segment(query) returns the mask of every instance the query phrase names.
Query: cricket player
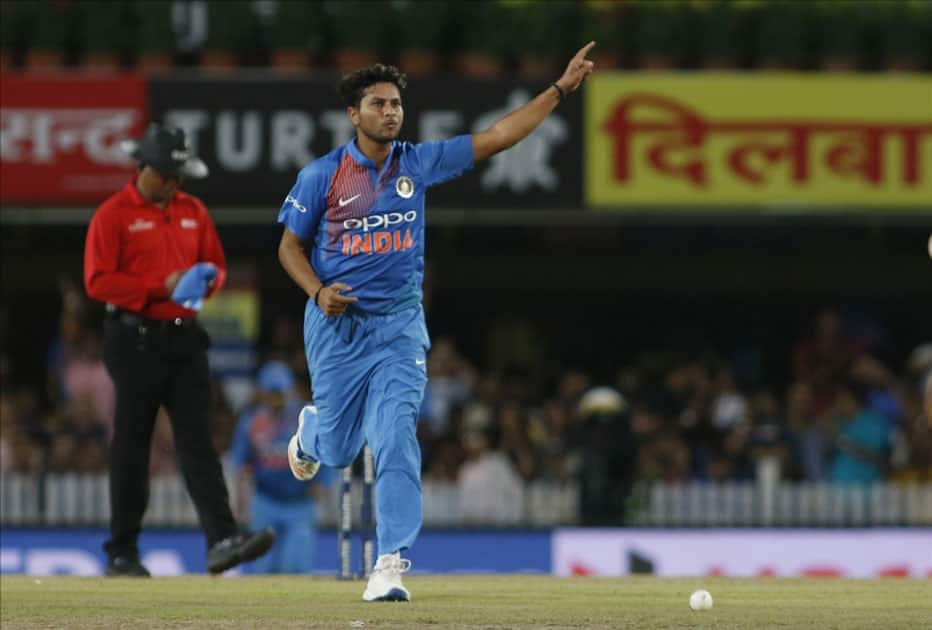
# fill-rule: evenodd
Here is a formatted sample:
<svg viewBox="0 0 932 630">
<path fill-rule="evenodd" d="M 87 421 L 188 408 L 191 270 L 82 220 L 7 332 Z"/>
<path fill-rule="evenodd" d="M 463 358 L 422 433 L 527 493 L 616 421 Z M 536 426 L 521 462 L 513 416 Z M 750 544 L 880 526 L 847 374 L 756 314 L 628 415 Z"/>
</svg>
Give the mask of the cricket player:
<svg viewBox="0 0 932 630">
<path fill-rule="evenodd" d="M 294 479 L 290 472 L 287 457 L 287 445 L 297 426 L 297 415 L 304 405 L 294 394 L 294 376 L 289 366 L 282 361 L 271 361 L 262 366 L 257 375 L 258 390 L 255 404 L 243 413 L 239 420 L 230 451 L 232 466 L 241 480 L 251 480 L 254 490 L 251 502 L 251 526 L 258 530 L 270 527 L 275 531 L 278 543 L 264 556 L 254 561 L 248 569 L 253 573 L 283 573 L 290 574 L 309 573 L 313 567 L 317 530 L 315 521 L 317 499 L 325 496 L 325 475 L 318 474 L 311 484 Z"/>
<path fill-rule="evenodd" d="M 411 598 L 400 577 L 411 565 L 399 554 L 413 545 L 422 523 L 421 460 L 415 425 L 426 384 L 426 354 L 430 345 L 421 303 L 424 262 L 424 202 L 427 189 L 457 176 L 527 137 L 593 70 L 593 62 L 585 58 L 596 42 L 590 42 L 576 53 L 561 76 L 527 104 L 499 120 L 488 131 L 437 142 L 414 144 L 397 140 L 403 124 L 402 94 L 407 80 L 396 67 L 374 64 L 342 78 L 339 88 L 356 133 L 356 139 L 303 167 L 277 218 L 284 227 L 278 258 L 289 276 L 309 295 L 304 318 L 305 347 L 313 391 L 313 403 L 299 413 L 298 430 L 288 445 L 289 464 L 296 479 L 309 480 L 322 464 L 342 468 L 354 461 L 365 442 L 374 451 L 376 478 L 376 531 L 379 555 L 362 598 L 366 601 L 407 601 Z"/>
</svg>

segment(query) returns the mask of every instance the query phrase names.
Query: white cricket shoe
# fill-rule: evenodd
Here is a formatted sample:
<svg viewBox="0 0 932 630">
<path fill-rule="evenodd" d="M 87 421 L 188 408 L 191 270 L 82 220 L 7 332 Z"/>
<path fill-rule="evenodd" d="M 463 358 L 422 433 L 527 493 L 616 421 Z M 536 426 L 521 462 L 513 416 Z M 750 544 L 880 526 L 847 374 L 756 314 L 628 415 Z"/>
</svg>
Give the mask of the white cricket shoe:
<svg viewBox="0 0 932 630">
<path fill-rule="evenodd" d="M 402 585 L 401 574 L 408 571 L 411 566 L 410 560 L 401 558 L 399 552 L 392 554 L 384 554 L 379 556 L 362 597 L 364 601 L 370 602 L 375 601 L 411 601 L 410 592 Z"/>
<path fill-rule="evenodd" d="M 291 438 L 288 445 L 288 459 L 291 471 L 294 477 L 299 480 L 306 481 L 311 480 L 316 474 L 320 467 L 320 463 L 303 453 L 299 447 L 298 439 L 303 427 L 305 410 L 314 408 L 309 406 L 304 408 L 299 412 L 298 421 L 298 428 L 295 434 Z"/>
</svg>

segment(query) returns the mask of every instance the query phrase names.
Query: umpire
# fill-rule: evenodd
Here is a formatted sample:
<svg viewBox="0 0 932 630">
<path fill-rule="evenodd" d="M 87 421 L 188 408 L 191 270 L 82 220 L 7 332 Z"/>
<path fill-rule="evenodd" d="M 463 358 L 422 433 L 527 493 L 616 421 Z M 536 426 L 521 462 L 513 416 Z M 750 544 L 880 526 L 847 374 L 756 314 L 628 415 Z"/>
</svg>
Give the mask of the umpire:
<svg viewBox="0 0 932 630">
<path fill-rule="evenodd" d="M 210 392 L 207 353 L 210 338 L 194 317 L 203 300 L 220 287 L 225 277 L 225 255 L 210 216 L 200 199 L 178 190 L 184 178 L 205 178 L 208 170 L 204 162 L 191 154 L 182 130 L 152 124 L 140 141 L 126 141 L 125 146 L 140 165 L 134 178 L 98 208 L 89 225 L 84 255 L 84 280 L 89 296 L 107 304 L 104 340 L 104 360 L 117 389 L 114 433 L 110 450 L 111 537 L 103 546 L 108 555 L 107 576 L 150 576 L 140 561 L 137 543 L 149 495 L 148 470 L 151 438 L 157 411 L 162 404 L 169 413 L 180 468 L 208 542 L 207 565 L 210 573 L 218 573 L 267 553 L 276 538 L 272 529 L 253 533 L 239 531 L 233 517 L 219 459 L 213 447 L 209 423 Z"/>
</svg>

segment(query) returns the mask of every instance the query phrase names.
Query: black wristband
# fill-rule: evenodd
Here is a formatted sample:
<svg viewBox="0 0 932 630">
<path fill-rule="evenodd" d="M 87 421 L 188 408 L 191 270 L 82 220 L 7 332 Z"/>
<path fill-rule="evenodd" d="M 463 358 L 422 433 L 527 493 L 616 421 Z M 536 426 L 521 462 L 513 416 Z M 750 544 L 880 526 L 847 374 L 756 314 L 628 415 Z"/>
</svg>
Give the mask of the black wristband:
<svg viewBox="0 0 932 630">
<path fill-rule="evenodd" d="M 556 89 L 558 93 L 560 101 L 564 100 L 566 96 L 566 94 L 562 88 L 555 82 L 549 84 Z"/>
<path fill-rule="evenodd" d="M 321 291 L 324 287 L 322 284 L 315 293 L 314 295 L 314 299 L 315 305 L 319 306 L 318 302 L 318 298 Z"/>
</svg>

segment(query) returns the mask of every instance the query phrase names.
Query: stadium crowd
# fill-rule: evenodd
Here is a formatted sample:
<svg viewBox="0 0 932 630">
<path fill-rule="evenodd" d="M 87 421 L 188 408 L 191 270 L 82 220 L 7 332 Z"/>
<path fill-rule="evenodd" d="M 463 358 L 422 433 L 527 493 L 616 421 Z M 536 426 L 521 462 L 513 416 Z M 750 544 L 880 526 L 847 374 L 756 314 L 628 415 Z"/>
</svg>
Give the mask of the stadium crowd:
<svg viewBox="0 0 932 630">
<path fill-rule="evenodd" d="M 840 0 L 809 2 L 790 0 L 441 0 L 328 0 L 314 3 L 289 0 L 151 0 L 121 3 L 83 0 L 10 1 L 1 2 L 0 62 L 4 68 L 42 69 L 68 67 L 153 70 L 175 67 L 197 67 L 220 71 L 245 66 L 291 71 L 355 68 L 377 60 L 397 62 L 413 77 L 446 71 L 469 77 L 495 77 L 503 73 L 548 77 L 584 40 L 599 40 L 595 60 L 599 68 L 622 67 L 632 69 L 764 68 L 814 70 L 911 70 L 932 68 L 932 8 L 922 0 Z"/>
<path fill-rule="evenodd" d="M 750 480 L 760 473 L 761 461 L 776 466 L 782 479 L 866 483 L 882 480 L 932 481 L 932 343 L 913 348 L 905 365 L 887 365 L 874 353 L 884 342 L 883 326 L 848 320 L 830 307 L 815 314 L 812 329 L 787 340 L 787 386 L 761 370 L 762 358 L 707 349 L 680 355 L 666 350 L 647 351 L 618 367 L 614 382 L 598 382 L 586 370 L 565 368 L 548 374 L 532 369 L 533 353 L 522 353 L 515 343 L 502 369 L 483 368 L 461 352 L 452 338 L 436 338 L 428 359 L 429 384 L 419 423 L 425 479 L 482 487 L 489 479 L 502 489 L 541 479 L 581 484 L 583 521 L 598 522 L 618 513 L 633 481 Z M 4 472 L 105 472 L 114 405 L 113 387 L 102 362 L 98 329 L 90 314 L 94 312 L 80 285 L 61 281 L 62 309 L 58 333 L 48 348 L 46 389 L 11 387 L 10 361 L 3 359 L 0 468 Z M 306 401 L 310 394 L 300 330 L 289 318 L 275 318 L 261 353 L 264 360 L 282 360 L 293 368 L 299 386 L 293 396 Z M 215 380 L 213 415 L 216 445 L 222 453 L 229 448 L 238 413 Z M 166 417 L 157 422 L 150 466 L 153 475 L 174 474 L 173 447 Z"/>
</svg>

